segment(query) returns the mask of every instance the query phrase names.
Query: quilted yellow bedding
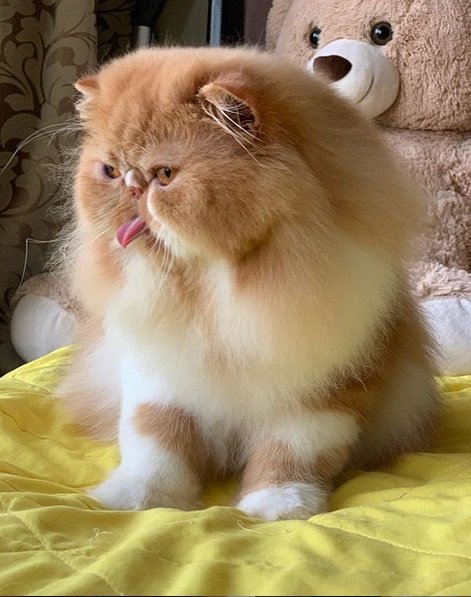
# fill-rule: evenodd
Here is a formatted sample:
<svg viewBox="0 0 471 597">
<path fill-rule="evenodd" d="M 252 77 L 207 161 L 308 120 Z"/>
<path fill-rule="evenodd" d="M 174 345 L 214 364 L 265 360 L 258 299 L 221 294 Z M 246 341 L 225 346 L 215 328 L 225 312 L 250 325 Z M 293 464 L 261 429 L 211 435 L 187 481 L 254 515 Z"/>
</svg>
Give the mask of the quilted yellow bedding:
<svg viewBox="0 0 471 597">
<path fill-rule="evenodd" d="M 65 348 L 12 372 L 0 380 L 0 595 L 445 595 L 471 595 L 471 376 L 442 379 L 446 412 L 436 453 L 408 455 L 391 467 L 371 473 L 356 472 L 334 493 L 330 512 L 305 521 L 261 522 L 226 506 L 231 497 L 232 485 L 209 487 L 206 498 L 209 508 L 192 513 L 160 508 L 145 512 L 113 512 L 101 510 L 96 502 L 84 495 L 85 488 L 100 481 L 117 460 L 116 446 L 90 441 L 75 429 L 51 394 L 71 351 Z"/>
</svg>

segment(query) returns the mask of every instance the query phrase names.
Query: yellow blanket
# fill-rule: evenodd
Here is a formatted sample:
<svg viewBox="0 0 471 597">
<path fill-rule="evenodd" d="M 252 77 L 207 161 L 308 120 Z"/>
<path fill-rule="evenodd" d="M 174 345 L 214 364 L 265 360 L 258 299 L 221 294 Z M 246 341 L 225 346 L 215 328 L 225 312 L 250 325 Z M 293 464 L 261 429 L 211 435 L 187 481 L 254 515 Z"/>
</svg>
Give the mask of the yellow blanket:
<svg viewBox="0 0 471 597">
<path fill-rule="evenodd" d="M 117 460 L 116 446 L 100 444 L 79 435 L 51 394 L 70 353 L 66 348 L 25 366 L 0 379 L 0 595 L 467 595 L 471 595 L 471 376 L 443 380 L 446 410 L 437 452 L 407 456 L 389 468 L 369 473 L 356 473 L 334 493 L 331 512 L 303 521 L 264 522 L 249 518 L 228 507 L 232 486 L 208 489 L 207 502 L 213 506 L 193 513 L 160 508 L 144 512 L 105 512 L 83 494 L 86 487 L 98 483 Z"/>
</svg>

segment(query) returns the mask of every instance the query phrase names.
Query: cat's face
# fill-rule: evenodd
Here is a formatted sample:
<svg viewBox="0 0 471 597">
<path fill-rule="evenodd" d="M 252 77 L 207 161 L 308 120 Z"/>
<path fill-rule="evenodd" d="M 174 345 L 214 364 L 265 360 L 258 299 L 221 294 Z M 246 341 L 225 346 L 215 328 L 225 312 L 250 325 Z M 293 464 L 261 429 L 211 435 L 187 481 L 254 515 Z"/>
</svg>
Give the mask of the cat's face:
<svg viewBox="0 0 471 597">
<path fill-rule="evenodd" d="M 289 269 L 313 270 L 323 259 L 333 261 L 339 238 L 351 237 L 397 256 L 407 245 L 417 209 L 408 182 L 398 175 L 372 126 L 321 81 L 274 55 L 246 49 L 176 48 L 140 50 L 108 64 L 95 76 L 80 80 L 76 85 L 83 95 L 79 107 L 86 134 L 76 178 L 76 208 L 80 228 L 88 239 L 100 239 L 100 247 L 113 246 L 124 254 L 128 245 L 144 253 L 207 261 L 220 259 L 244 265 L 268 254 L 263 247 L 279 247 L 271 253 L 274 263 L 261 266 L 266 270 L 274 270 L 281 251 Z"/>
<path fill-rule="evenodd" d="M 226 51 L 168 49 L 139 52 L 111 64 L 96 76 L 77 82 L 77 88 L 84 94 L 80 107 L 87 134 L 76 183 L 78 210 L 86 225 L 105 237 L 116 237 L 124 248 L 139 236 L 135 246 L 152 251 L 165 247 L 177 256 L 231 256 L 239 258 L 265 241 L 272 233 L 280 219 L 288 216 L 299 180 L 310 175 L 294 147 L 281 137 L 284 133 L 278 122 L 281 109 L 268 99 L 260 63 L 250 60 L 248 52 L 241 52 L 239 58 Z"/>
</svg>

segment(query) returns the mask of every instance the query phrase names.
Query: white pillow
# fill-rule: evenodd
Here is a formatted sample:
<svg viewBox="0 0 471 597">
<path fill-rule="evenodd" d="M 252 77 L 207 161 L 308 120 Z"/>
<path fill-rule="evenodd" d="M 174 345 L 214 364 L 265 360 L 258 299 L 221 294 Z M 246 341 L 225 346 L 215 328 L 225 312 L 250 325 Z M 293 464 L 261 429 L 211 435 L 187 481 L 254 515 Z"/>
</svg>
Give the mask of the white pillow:
<svg viewBox="0 0 471 597">
<path fill-rule="evenodd" d="M 11 339 L 13 346 L 21 358 L 28 362 L 40 357 L 56 349 L 73 342 L 75 333 L 76 319 L 74 315 L 63 308 L 52 299 L 31 294 L 22 297 L 14 310 L 11 322 Z"/>
<path fill-rule="evenodd" d="M 464 298 L 443 298 L 441 299 L 432 299 L 421 303 L 431 330 L 436 340 L 441 353 L 439 361 L 439 373 L 445 375 L 458 375 L 471 374 L 471 300 Z"/>
</svg>

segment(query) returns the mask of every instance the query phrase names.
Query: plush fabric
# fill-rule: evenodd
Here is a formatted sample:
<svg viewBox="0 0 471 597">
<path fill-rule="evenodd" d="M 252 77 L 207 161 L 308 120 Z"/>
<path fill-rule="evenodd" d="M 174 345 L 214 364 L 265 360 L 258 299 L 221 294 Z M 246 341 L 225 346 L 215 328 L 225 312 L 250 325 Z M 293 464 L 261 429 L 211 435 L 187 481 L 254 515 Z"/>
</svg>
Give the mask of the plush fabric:
<svg viewBox="0 0 471 597">
<path fill-rule="evenodd" d="M 58 273 L 51 274 L 43 273 L 32 277 L 22 284 L 15 294 L 11 302 L 13 309 L 10 326 L 10 332 L 11 342 L 16 351 L 26 363 L 41 357 L 56 349 L 72 343 L 75 339 L 78 308 L 69 295 L 68 289 L 69 281 L 66 275 Z"/>
<path fill-rule="evenodd" d="M 48 298 L 34 295 L 26 295 L 19 302 L 14 312 L 11 323 L 11 337 L 13 346 L 25 362 L 31 361 L 67 344 L 73 342 L 76 323 L 75 317 L 53 300 Z"/>
<path fill-rule="evenodd" d="M 7 595 L 470 595 L 471 589 L 471 376 L 444 379 L 444 415 L 435 452 L 406 456 L 390 467 L 365 474 L 354 470 L 332 496 L 331 511 L 304 521 L 261 522 L 226 506 L 234 489 L 233 481 L 214 485 L 205 492 L 208 508 L 193 513 L 161 508 L 143 512 L 107 512 L 85 494 L 86 488 L 99 482 L 118 460 L 115 445 L 95 442 L 83 436 L 70 422 L 52 392 L 67 363 L 71 349 L 63 349 L 15 370 L 0 380 L 0 594 Z"/>
<path fill-rule="evenodd" d="M 310 30 L 314 27 L 321 29 L 321 47 L 336 39 L 355 39 L 368 41 L 372 24 L 383 21 L 390 22 L 394 29 L 393 41 L 384 47 L 384 52 L 400 70 L 402 83 L 398 101 L 380 119 L 382 123 L 390 127 L 420 130 L 454 130 L 469 131 L 471 126 L 471 56 L 468 29 L 471 18 L 468 0 L 397 0 L 393 3 L 383 0 L 274 0 L 267 26 L 267 39 L 268 47 L 288 56 L 307 59 L 312 53 L 308 40 Z"/>
<path fill-rule="evenodd" d="M 421 297 L 431 297 L 444 296 L 439 280 L 443 278 L 446 270 L 449 283 L 447 296 L 464 294 L 471 299 L 471 133 L 422 131 L 391 129 L 385 128 L 384 139 L 401 161 L 425 186 L 429 195 L 428 208 L 429 216 L 428 229 L 424 236 L 424 250 L 423 269 L 418 277 L 418 292 Z M 425 288 L 419 285 L 427 278 Z"/>
<path fill-rule="evenodd" d="M 438 345 L 443 347 L 438 357 L 441 370 L 454 375 L 467 374 L 471 369 L 471 352 L 467 349 L 471 344 L 471 329 L 466 323 L 471 320 L 471 301 L 458 298 L 451 298 L 443 300 L 435 299 L 423 302 L 423 307 L 429 320 L 433 322 L 433 327 Z"/>
</svg>

